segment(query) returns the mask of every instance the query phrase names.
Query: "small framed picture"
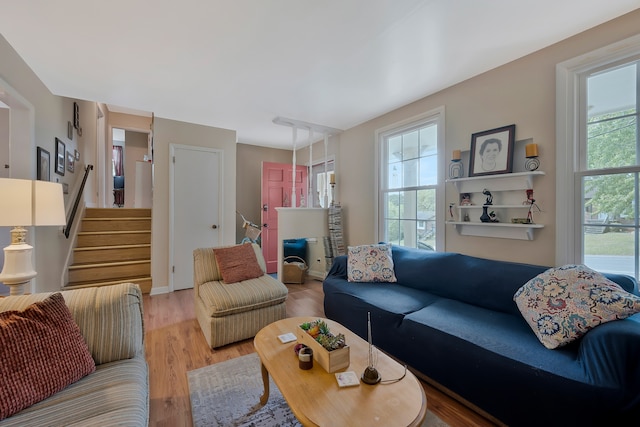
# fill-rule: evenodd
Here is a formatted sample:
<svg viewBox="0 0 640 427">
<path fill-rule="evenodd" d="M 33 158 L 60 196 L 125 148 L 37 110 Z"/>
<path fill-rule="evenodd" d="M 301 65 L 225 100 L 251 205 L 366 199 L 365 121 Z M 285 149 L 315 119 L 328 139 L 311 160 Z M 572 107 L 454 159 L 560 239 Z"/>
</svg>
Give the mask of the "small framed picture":
<svg viewBox="0 0 640 427">
<path fill-rule="evenodd" d="M 56 145 L 55 156 L 55 162 L 56 160 L 55 169 L 55 173 L 64 176 L 65 174 L 65 155 L 66 153 L 65 148 L 65 144 L 61 140 L 56 137 L 55 140 Z"/>
<path fill-rule="evenodd" d="M 72 173 L 74 172 L 74 168 L 75 158 L 73 153 L 69 152 L 67 152 L 67 161 L 66 166 L 68 171 Z"/>
<path fill-rule="evenodd" d="M 74 153 L 75 161 L 79 161 L 80 159 L 80 154 L 78 150 L 74 150 Z"/>
<path fill-rule="evenodd" d="M 73 140 L 73 126 L 71 122 L 72 121 L 68 121 L 67 130 L 67 136 L 69 140 Z"/>
<path fill-rule="evenodd" d="M 79 129 L 80 127 L 79 108 L 78 102 L 74 102 L 73 105 L 73 126 L 75 129 Z"/>
<path fill-rule="evenodd" d="M 515 137 L 515 124 L 506 126 L 473 134 L 471 140 L 469 177 L 477 176 L 508 173 L 512 172 L 512 165 L 513 149 Z"/>
<path fill-rule="evenodd" d="M 44 181 L 50 181 L 50 152 L 40 147 L 37 147 L 37 179 Z"/>
</svg>

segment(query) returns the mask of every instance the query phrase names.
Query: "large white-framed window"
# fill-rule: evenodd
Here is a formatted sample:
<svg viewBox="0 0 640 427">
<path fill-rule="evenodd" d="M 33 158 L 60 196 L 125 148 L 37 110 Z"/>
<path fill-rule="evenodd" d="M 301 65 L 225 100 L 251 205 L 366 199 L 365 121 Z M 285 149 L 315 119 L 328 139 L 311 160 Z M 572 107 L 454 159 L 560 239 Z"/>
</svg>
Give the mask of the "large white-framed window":
<svg viewBox="0 0 640 427">
<path fill-rule="evenodd" d="M 581 263 L 600 271 L 627 274 L 639 279 L 640 271 L 640 139 L 639 125 L 640 103 L 640 35 L 557 65 L 557 173 L 556 196 L 557 205 L 556 224 L 556 264 Z"/>
<path fill-rule="evenodd" d="M 399 245 L 434 250 L 444 250 L 444 222 L 443 218 L 444 192 L 443 154 L 444 140 L 444 106 L 376 131 L 377 151 L 377 204 L 376 208 L 377 240 Z"/>
</svg>

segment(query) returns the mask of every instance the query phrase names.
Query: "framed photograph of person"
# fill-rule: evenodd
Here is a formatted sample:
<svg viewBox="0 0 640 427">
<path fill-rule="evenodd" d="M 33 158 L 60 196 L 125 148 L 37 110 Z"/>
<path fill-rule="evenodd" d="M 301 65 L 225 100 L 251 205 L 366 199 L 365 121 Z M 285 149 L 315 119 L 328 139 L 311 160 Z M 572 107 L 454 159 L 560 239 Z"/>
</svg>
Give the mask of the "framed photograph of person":
<svg viewBox="0 0 640 427">
<path fill-rule="evenodd" d="M 55 138 L 56 145 L 55 154 L 55 170 L 54 168 L 55 173 L 64 176 L 65 174 L 65 144 L 59 138 Z"/>
<path fill-rule="evenodd" d="M 50 152 L 40 147 L 37 147 L 37 179 L 44 181 L 50 181 Z"/>
<path fill-rule="evenodd" d="M 508 173 L 512 172 L 512 165 L 513 151 L 515 136 L 515 124 L 472 134 L 470 152 L 470 160 L 469 177 L 487 175 Z"/>
</svg>

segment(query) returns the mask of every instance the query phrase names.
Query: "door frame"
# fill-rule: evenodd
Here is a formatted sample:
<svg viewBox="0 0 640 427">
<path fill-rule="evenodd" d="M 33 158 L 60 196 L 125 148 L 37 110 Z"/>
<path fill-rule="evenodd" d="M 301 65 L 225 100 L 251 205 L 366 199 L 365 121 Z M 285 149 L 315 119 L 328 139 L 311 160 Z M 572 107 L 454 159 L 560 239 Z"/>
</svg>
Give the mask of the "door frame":
<svg viewBox="0 0 640 427">
<path fill-rule="evenodd" d="M 174 158 L 176 149 L 184 149 L 214 153 L 219 154 L 219 169 L 218 173 L 219 177 L 218 182 L 219 187 L 218 190 L 219 199 L 218 208 L 218 231 L 222 237 L 224 232 L 224 212 L 223 208 L 224 192 L 224 150 L 216 148 L 170 143 L 169 148 L 170 155 L 169 160 L 169 244 L 172 245 L 174 241 L 175 233 L 174 225 L 175 221 L 175 212 L 174 208 L 175 194 L 174 180 L 175 178 L 175 167 Z M 174 264 L 174 257 L 173 250 L 169 250 L 169 262 L 167 266 L 168 286 L 169 293 L 174 291 L 174 275 L 172 271 Z M 225 240 L 221 237 L 220 242 Z"/>
</svg>

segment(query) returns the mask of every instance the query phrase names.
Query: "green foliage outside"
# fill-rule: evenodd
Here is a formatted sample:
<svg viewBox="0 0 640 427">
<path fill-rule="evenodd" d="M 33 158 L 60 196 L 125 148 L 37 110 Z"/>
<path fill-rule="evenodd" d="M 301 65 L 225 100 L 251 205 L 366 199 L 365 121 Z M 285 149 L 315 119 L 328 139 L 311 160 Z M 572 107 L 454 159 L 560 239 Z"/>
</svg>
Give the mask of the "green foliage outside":
<svg viewBox="0 0 640 427">
<path fill-rule="evenodd" d="M 634 109 L 590 118 L 588 126 L 588 136 L 587 161 L 589 170 L 596 170 L 637 165 L 636 155 L 637 133 L 637 116 Z M 585 179 L 585 207 L 592 215 L 607 214 L 610 220 L 616 220 L 634 218 L 636 175 L 629 173 L 594 176 Z"/>
</svg>

